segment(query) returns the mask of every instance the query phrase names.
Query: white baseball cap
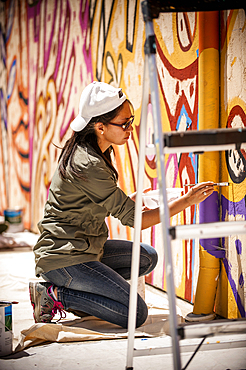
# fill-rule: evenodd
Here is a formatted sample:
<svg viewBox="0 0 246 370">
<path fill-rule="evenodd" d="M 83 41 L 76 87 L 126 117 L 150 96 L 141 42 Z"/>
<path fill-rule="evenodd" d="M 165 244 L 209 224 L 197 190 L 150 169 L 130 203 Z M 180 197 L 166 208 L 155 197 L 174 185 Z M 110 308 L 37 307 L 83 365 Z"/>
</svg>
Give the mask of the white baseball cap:
<svg viewBox="0 0 246 370">
<path fill-rule="evenodd" d="M 93 116 L 94 117 L 104 114 L 113 110 L 122 104 L 126 100 L 126 96 L 122 91 L 122 95 L 118 93 L 123 90 L 120 88 L 116 88 L 106 83 L 102 82 L 95 81 L 86 86 L 82 93 L 80 98 L 79 109 L 79 113 L 75 119 L 71 122 L 70 126 L 73 130 L 77 132 L 83 130 Z"/>
</svg>

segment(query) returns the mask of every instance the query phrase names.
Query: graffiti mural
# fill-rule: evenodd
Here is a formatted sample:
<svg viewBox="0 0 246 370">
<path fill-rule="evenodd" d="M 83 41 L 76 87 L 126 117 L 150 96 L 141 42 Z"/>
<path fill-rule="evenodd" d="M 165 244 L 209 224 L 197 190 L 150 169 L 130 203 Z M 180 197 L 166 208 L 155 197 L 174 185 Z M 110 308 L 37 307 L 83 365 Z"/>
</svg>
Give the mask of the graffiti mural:
<svg viewBox="0 0 246 370">
<path fill-rule="evenodd" d="M 6 58 L 5 35 L 6 31 L 5 18 L 5 8 L 4 4 L 0 1 L 0 51 L 1 55 L 0 64 L 0 96 L 1 102 L 0 106 L 1 112 L 1 119 L 0 142 L 0 179 L 1 177 L 0 186 L 0 202 L 1 210 L 8 208 L 8 151 L 7 128 L 7 77 Z"/>
<path fill-rule="evenodd" d="M 8 182 L 8 194 L 7 207 L 12 208 L 18 207 L 22 208 L 25 216 L 24 223 L 28 224 L 30 201 L 30 179 L 29 156 L 28 119 L 28 78 L 27 55 L 27 31 L 26 4 L 22 2 L 10 1 L 7 11 L 6 40 L 5 38 L 7 54 L 6 62 L 7 72 L 7 116 L 8 160 L 7 174 Z"/>
<path fill-rule="evenodd" d="M 137 161 L 138 137 L 140 118 L 144 56 L 143 52 L 144 30 L 139 3 L 135 2 L 116 2 L 103 2 L 92 3 L 90 14 L 93 14 L 91 31 L 92 37 L 91 42 L 92 50 L 93 73 L 99 79 L 123 88 L 134 105 L 136 117 L 135 124 L 135 131 L 131 140 L 124 149 L 115 148 L 118 155 L 117 164 L 120 175 L 120 186 L 128 193 L 136 190 L 136 166 L 132 166 Z M 180 16 L 165 15 L 165 20 L 162 18 L 157 21 L 158 32 L 157 45 L 158 72 L 163 102 L 162 107 L 163 114 L 166 118 L 167 130 L 186 130 L 197 129 L 198 103 L 198 72 L 196 24 L 196 17 L 193 13 Z M 177 261 L 179 267 L 177 276 L 181 276 L 177 287 L 180 293 L 190 300 L 193 298 L 194 274 L 195 243 L 192 240 L 178 243 L 175 249 Z M 169 187 L 182 187 L 187 183 L 194 183 L 197 179 L 197 156 L 186 154 L 180 155 L 170 155 L 167 159 L 167 170 Z M 165 285 L 164 279 L 163 256 L 160 227 L 157 226 L 148 231 L 144 231 L 142 237 L 158 249 L 159 257 L 159 263 L 154 273 L 148 278 L 151 283 L 161 287 Z M 147 157 L 146 179 L 145 187 L 155 189 L 156 183 L 155 157 Z M 111 237 L 129 237 L 132 235 L 121 227 L 117 221 L 110 219 Z M 196 209 L 193 207 L 185 211 L 181 221 L 192 223 L 196 218 Z M 174 65 L 171 58 L 175 59 L 178 53 L 191 55 L 185 57 L 183 65 Z M 151 140 L 153 128 L 152 123 L 151 109 L 149 109 L 148 120 L 148 140 Z M 125 20 L 124 27 L 115 29 L 120 17 Z M 173 36 L 176 32 L 180 41 L 176 44 Z M 165 35 L 162 29 L 165 28 Z M 183 255 L 185 260 L 183 265 Z"/>
<path fill-rule="evenodd" d="M 71 1 L 55 1 L 51 2 L 45 1 L 29 2 L 27 8 L 29 40 L 29 55 L 28 62 L 32 77 L 29 84 L 29 98 L 32 102 L 29 107 L 30 142 L 31 150 L 30 166 L 32 175 L 31 190 L 32 200 L 31 204 L 32 224 L 33 229 L 42 216 L 42 210 L 47 194 L 52 176 L 55 169 L 62 144 L 69 127 L 70 122 L 77 114 L 77 109 L 81 92 L 86 85 L 91 82 L 92 78 L 90 56 L 90 46 L 88 42 L 88 33 L 89 9 L 87 3 L 81 0 L 77 2 Z"/>
<path fill-rule="evenodd" d="M 136 184 L 139 143 L 138 138 L 141 116 L 143 79 L 145 30 L 141 11 L 140 0 L 24 0 L 10 0 L 0 3 L 0 48 L 1 52 L 0 75 L 1 119 L 0 152 L 0 197 L 1 215 L 5 208 L 18 206 L 24 209 L 24 223 L 26 228 L 36 232 L 38 221 L 42 218 L 43 208 L 62 145 L 70 133 L 69 124 L 77 114 L 80 96 L 84 87 L 93 80 L 104 81 L 122 89 L 133 104 L 135 112 L 134 130 L 130 140 L 123 146 L 115 148 L 115 161 L 119 174 L 119 185 L 128 195 L 136 191 Z M 156 55 L 163 131 L 199 130 L 199 25 L 197 13 L 166 13 L 159 16 L 154 22 L 157 50 Z M 246 64 L 246 30 L 245 15 L 243 11 L 221 12 L 220 99 L 221 127 L 245 127 L 246 121 L 245 68 Z M 225 256 L 222 260 L 222 270 L 216 305 L 221 315 L 235 317 L 245 313 L 245 239 L 242 235 L 222 240 Z M 222 152 L 220 158 L 220 179 L 231 183 L 230 187 L 222 189 L 218 195 L 221 207 L 221 220 L 245 219 L 246 167 L 245 150 Z M 174 241 L 172 245 L 176 292 L 180 296 L 192 302 L 195 296 L 199 266 L 199 240 Z M 176 188 L 182 195 L 186 190 L 185 184 L 199 182 L 199 157 L 191 153 L 170 154 L 165 157 L 168 188 Z M 158 252 L 159 260 L 155 271 L 146 278 L 148 282 L 160 288 L 166 289 L 161 225 L 142 231 L 142 240 L 153 245 Z M 111 238 L 133 239 L 133 230 L 123 226 L 115 219 L 110 216 L 107 220 Z M 144 188 L 157 189 L 155 155 L 147 155 L 146 160 Z M 199 222 L 199 207 L 192 206 L 171 219 L 172 224 L 189 224 Z M 152 108 L 148 104 L 147 141 L 152 143 L 153 125 Z M 232 302 L 226 313 L 224 301 L 232 296 Z M 224 294 L 226 282 L 228 295 Z"/>
<path fill-rule="evenodd" d="M 225 155 L 227 167 L 228 172 L 231 179 L 234 183 L 241 183 L 245 180 L 246 176 L 246 153 L 244 149 L 239 150 L 231 150 L 226 152 Z M 234 105 L 229 114 L 227 124 L 227 128 L 242 128 L 246 127 L 246 115 L 243 109 L 238 105 Z"/>
<path fill-rule="evenodd" d="M 223 77 L 221 94 L 222 122 L 223 127 L 241 128 L 246 127 L 246 92 L 243 88 L 246 81 L 245 71 L 246 57 L 246 23 L 245 14 L 243 10 L 223 12 L 222 20 L 221 69 Z M 222 245 L 226 252 L 225 258 L 223 260 L 219 291 L 226 290 L 229 298 L 225 295 L 219 293 L 220 301 L 218 298 L 216 303 L 220 314 L 230 318 L 246 316 L 245 301 L 246 285 L 245 264 L 246 258 L 245 247 L 246 239 L 245 235 L 236 235 L 222 239 Z M 222 178 L 230 183 L 229 187 L 222 190 L 221 195 L 222 220 L 229 221 L 246 219 L 246 154 L 244 149 L 227 151 L 223 153 L 221 166 L 222 170 Z"/>
<path fill-rule="evenodd" d="M 169 130 L 176 131 L 196 130 L 198 127 L 198 61 L 197 54 L 193 51 L 198 48 L 196 33 L 196 27 L 197 23 L 195 13 L 185 13 L 172 15 L 172 26 L 171 31 L 175 27 L 175 34 L 177 35 L 179 42 L 175 44 L 171 33 L 166 31 L 161 33 L 160 43 L 157 39 L 157 55 L 158 71 L 161 93 L 167 115 L 167 121 L 170 125 Z M 197 156 L 187 153 L 181 153 L 179 154 L 170 156 L 166 164 L 167 172 L 170 178 L 169 164 L 172 156 L 174 161 L 175 174 L 173 181 L 170 185 L 172 187 L 180 186 L 182 189 L 187 183 L 197 183 Z M 195 242 L 192 240 L 184 240 L 183 263 L 179 263 L 181 268 L 178 271 L 177 275 L 182 276 L 184 298 L 192 301 L 193 297 L 193 285 L 196 281 L 194 274 Z M 196 223 L 196 207 L 193 206 L 184 212 L 183 221 L 186 224 Z M 172 55 L 185 53 L 186 57 L 183 64 L 181 63 L 177 64 L 172 57 Z M 182 243 L 177 243 L 176 256 L 175 260 L 179 260 L 180 250 L 182 250 Z M 171 47 L 170 39 L 175 46 L 173 51 Z M 163 52 L 167 49 L 166 56 Z M 171 56 L 169 51 L 172 50 Z"/>
</svg>

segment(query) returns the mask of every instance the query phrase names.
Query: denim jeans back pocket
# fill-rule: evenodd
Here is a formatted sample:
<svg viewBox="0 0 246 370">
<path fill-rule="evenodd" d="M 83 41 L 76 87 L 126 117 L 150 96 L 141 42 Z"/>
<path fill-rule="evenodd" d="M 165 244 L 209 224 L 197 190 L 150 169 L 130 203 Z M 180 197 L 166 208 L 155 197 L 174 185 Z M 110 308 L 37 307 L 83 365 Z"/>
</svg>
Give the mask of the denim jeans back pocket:
<svg viewBox="0 0 246 370">
<path fill-rule="evenodd" d="M 70 285 L 73 279 L 72 277 L 66 269 L 67 268 L 59 268 L 59 269 L 48 271 L 50 272 L 44 273 L 43 272 L 42 276 L 45 280 L 50 282 L 59 287 L 63 286 L 68 288 Z"/>
</svg>

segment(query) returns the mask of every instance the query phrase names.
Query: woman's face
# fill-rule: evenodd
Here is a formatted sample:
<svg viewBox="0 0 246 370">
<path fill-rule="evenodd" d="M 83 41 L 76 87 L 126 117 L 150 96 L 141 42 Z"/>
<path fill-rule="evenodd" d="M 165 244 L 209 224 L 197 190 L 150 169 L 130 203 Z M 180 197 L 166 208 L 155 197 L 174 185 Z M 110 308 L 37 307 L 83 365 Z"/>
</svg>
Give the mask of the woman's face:
<svg viewBox="0 0 246 370">
<path fill-rule="evenodd" d="M 96 132 L 98 140 L 98 144 L 102 152 L 106 151 L 109 146 L 113 144 L 117 145 L 121 145 L 125 144 L 130 137 L 131 133 L 133 130 L 132 123 L 128 128 L 124 130 L 120 125 L 123 125 L 133 117 L 132 110 L 130 104 L 126 101 L 125 101 L 122 108 L 119 113 L 112 121 L 105 125 L 99 122 L 96 125 Z M 117 126 L 112 124 L 116 124 L 120 126 Z"/>
</svg>

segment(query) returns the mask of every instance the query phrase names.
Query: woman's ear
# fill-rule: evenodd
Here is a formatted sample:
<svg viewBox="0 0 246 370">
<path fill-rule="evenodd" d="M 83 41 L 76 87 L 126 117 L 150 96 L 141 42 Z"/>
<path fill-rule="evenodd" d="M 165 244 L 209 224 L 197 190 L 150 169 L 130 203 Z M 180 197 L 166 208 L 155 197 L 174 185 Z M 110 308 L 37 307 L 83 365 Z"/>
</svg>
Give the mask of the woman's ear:
<svg viewBox="0 0 246 370">
<path fill-rule="evenodd" d="M 102 135 L 103 135 L 104 131 L 104 126 L 102 122 L 97 122 L 95 125 L 95 129 L 97 133 L 97 134 Z"/>
</svg>

